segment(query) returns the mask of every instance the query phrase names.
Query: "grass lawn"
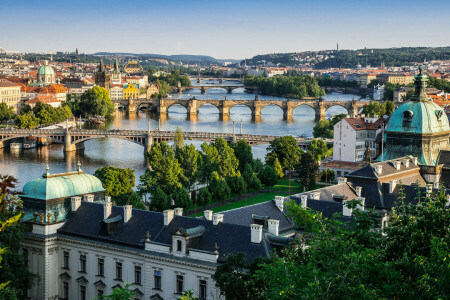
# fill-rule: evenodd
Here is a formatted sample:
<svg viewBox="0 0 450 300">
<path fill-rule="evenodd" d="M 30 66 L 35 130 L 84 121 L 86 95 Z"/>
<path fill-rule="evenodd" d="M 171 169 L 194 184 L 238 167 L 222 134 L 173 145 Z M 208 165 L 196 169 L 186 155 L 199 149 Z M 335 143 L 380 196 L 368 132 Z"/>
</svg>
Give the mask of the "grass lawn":
<svg viewBox="0 0 450 300">
<path fill-rule="evenodd" d="M 279 180 L 278 184 L 270 188 L 268 192 L 266 187 L 261 190 L 263 193 L 254 196 L 250 196 L 245 199 L 235 201 L 235 202 L 224 204 L 226 205 L 212 209 L 214 213 L 220 212 L 236 208 L 242 207 L 259 203 L 274 199 L 276 195 L 280 195 L 280 192 L 288 193 L 289 189 L 289 180 L 285 178 Z M 291 194 L 301 192 L 301 186 L 295 181 L 291 180 Z M 237 197 L 237 195 L 231 195 L 231 199 Z M 202 210 L 204 207 L 197 207 L 197 210 Z M 203 215 L 203 212 L 195 214 L 199 216 Z M 240 198 L 244 198 L 247 194 L 243 194 Z M 194 207 L 193 206 L 188 209 L 193 211 Z M 209 204 L 217 203 L 217 201 L 213 201 Z"/>
</svg>

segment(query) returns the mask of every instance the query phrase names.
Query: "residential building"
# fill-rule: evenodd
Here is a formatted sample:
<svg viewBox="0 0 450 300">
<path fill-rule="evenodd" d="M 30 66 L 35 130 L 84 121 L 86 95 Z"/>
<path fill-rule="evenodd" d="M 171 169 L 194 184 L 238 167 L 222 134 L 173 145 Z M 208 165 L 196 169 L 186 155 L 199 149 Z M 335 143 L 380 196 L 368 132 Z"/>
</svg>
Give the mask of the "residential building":
<svg viewBox="0 0 450 300">
<path fill-rule="evenodd" d="M 39 94 L 38 96 L 24 102 L 27 104 L 31 106 L 31 108 L 35 108 L 33 107 L 37 105 L 36 104 L 40 102 L 41 103 L 47 104 L 55 108 L 61 106 L 61 100 L 57 99 L 54 94 L 50 94 L 42 95 L 44 94 Z"/>
<path fill-rule="evenodd" d="M 124 89 L 122 84 L 112 84 L 110 88 L 110 99 L 113 100 L 120 100 L 124 98 L 123 95 L 123 93 Z"/>
<path fill-rule="evenodd" d="M 146 98 L 149 99 L 150 99 L 152 95 L 159 92 L 159 88 L 158 88 L 157 84 L 151 84 L 147 89 L 147 93 Z"/>
<path fill-rule="evenodd" d="M 377 79 L 377 75 L 372 73 L 368 73 L 370 74 L 359 74 L 356 76 L 356 80 L 361 88 L 367 88 L 368 86 L 372 81 Z"/>
<path fill-rule="evenodd" d="M 407 74 L 381 74 L 376 76 L 376 78 L 380 84 L 384 84 L 388 82 L 394 84 L 407 85 L 414 82 L 414 76 Z"/>
<path fill-rule="evenodd" d="M 381 101 L 384 97 L 385 86 L 383 85 L 378 84 L 374 87 L 373 92 L 373 100 L 377 101 Z"/>
<path fill-rule="evenodd" d="M 370 151 L 370 158 L 372 159 L 376 158 L 376 154 L 377 152 L 375 140 L 377 135 L 382 129 L 383 120 L 376 117 L 372 118 L 366 117 L 356 117 L 352 118 L 345 118 L 334 125 L 333 159 L 334 161 L 355 162 L 361 162 L 364 158 L 368 148 Z"/>
<path fill-rule="evenodd" d="M 0 103 L 5 103 L 10 107 L 13 109 L 14 113 L 18 114 L 20 112 L 21 108 L 21 86 L 5 79 L 0 79 Z"/>
</svg>

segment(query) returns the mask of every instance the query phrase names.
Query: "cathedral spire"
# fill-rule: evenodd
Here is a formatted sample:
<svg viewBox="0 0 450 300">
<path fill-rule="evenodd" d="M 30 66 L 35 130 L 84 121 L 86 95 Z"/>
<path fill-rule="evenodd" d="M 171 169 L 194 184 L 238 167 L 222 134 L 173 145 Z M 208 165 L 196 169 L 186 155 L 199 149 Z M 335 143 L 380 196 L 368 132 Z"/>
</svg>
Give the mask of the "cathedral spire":
<svg viewBox="0 0 450 300">
<path fill-rule="evenodd" d="M 101 59 L 101 61 L 99 67 L 99 71 L 102 72 L 106 71 L 105 70 L 105 65 L 103 60 L 103 56 Z"/>
</svg>

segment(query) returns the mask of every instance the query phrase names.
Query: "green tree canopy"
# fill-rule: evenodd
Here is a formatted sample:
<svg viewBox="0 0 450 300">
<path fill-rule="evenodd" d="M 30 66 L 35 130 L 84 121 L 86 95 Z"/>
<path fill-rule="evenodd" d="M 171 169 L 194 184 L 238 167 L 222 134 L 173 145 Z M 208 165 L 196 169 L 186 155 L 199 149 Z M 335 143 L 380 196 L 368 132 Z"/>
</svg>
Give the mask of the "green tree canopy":
<svg viewBox="0 0 450 300">
<path fill-rule="evenodd" d="M 106 191 L 106 195 L 113 197 L 117 197 L 123 195 L 127 195 L 131 193 L 135 185 L 135 179 L 134 170 L 129 169 L 125 169 L 108 166 L 99 169 L 95 171 L 94 176 L 100 179 L 101 182 Z"/>
<path fill-rule="evenodd" d="M 170 201 L 168 196 L 158 185 L 154 190 L 151 197 L 150 208 L 150 210 L 163 212 L 161 211 L 163 211 L 170 208 Z"/>
<path fill-rule="evenodd" d="M 0 102 L 0 121 L 7 121 L 15 118 L 15 115 L 11 106 L 10 108 L 6 103 L 2 102 L 1 104 Z"/>
<path fill-rule="evenodd" d="M 192 186 L 195 184 L 199 176 L 199 166 L 201 157 L 199 151 L 196 150 L 194 145 L 193 144 L 189 145 L 186 145 L 176 150 L 176 157 L 180 165 L 181 170 L 180 175 L 180 180 L 184 187 L 191 191 Z"/>
<path fill-rule="evenodd" d="M 207 157 L 207 163 L 211 164 L 211 169 L 217 172 L 221 177 L 234 176 L 238 174 L 238 168 L 239 162 L 234 153 L 234 150 L 230 147 L 225 139 L 221 138 L 217 138 L 214 143 L 206 144 L 208 143 L 203 143 L 201 147 L 202 151 Z"/>
<path fill-rule="evenodd" d="M 278 137 L 271 141 L 269 146 L 267 149 L 266 160 L 266 164 L 274 167 L 275 160 L 278 159 L 284 171 L 285 170 L 292 170 L 298 162 L 301 155 L 303 151 L 299 147 L 296 140 L 291 136 L 285 136 L 283 137 Z"/>
<path fill-rule="evenodd" d="M 192 205 L 192 202 L 188 192 L 184 187 L 177 187 L 172 194 L 172 198 L 174 201 L 175 207 L 180 207 L 186 210 Z"/>
<path fill-rule="evenodd" d="M 269 191 L 270 187 L 275 185 L 278 181 L 278 177 L 274 170 L 271 166 L 267 165 L 259 175 L 258 177 L 262 185 L 266 186 Z"/>
<path fill-rule="evenodd" d="M 197 201 L 200 206 L 205 206 L 212 201 L 212 196 L 211 194 L 206 187 L 204 187 L 199 190 L 197 198 Z"/>
<path fill-rule="evenodd" d="M 16 116 L 15 122 L 18 128 L 24 128 L 33 129 L 39 126 L 40 122 L 39 118 L 35 117 L 33 113 L 31 112 L 27 112 L 29 113 L 26 113 Z"/>
<path fill-rule="evenodd" d="M 312 152 L 308 151 L 302 155 L 299 162 L 296 167 L 297 176 L 297 180 L 302 186 L 308 190 L 314 189 L 315 185 L 315 179 L 318 173 L 319 165 Z"/>
<path fill-rule="evenodd" d="M 223 206 L 224 201 L 228 199 L 230 197 L 231 193 L 230 187 L 228 186 L 226 182 L 223 178 L 219 176 L 217 172 L 212 172 L 209 187 L 210 192 L 213 198 L 214 199 L 221 202 Z"/>
<path fill-rule="evenodd" d="M 94 87 L 86 91 L 81 95 L 80 100 L 80 109 L 83 113 L 87 114 L 105 116 L 112 114 L 114 111 L 114 105 L 111 101 L 109 96 L 109 92 L 105 89 L 98 86 L 94 86 Z"/>
<path fill-rule="evenodd" d="M 309 152 L 310 150 L 313 155 L 314 155 L 315 159 L 320 161 L 327 153 L 328 152 L 328 148 L 325 142 L 321 139 L 313 139 L 309 144 L 307 148 Z"/>
<path fill-rule="evenodd" d="M 248 162 L 250 165 L 253 161 L 253 158 L 252 149 L 250 145 L 243 139 L 231 145 L 234 150 L 235 155 L 239 162 L 239 169 L 241 173 L 244 171 L 245 166 Z"/>
<path fill-rule="evenodd" d="M 235 194 L 240 195 L 244 194 L 246 191 L 246 185 L 245 181 L 242 176 L 232 176 L 226 178 L 227 185 L 230 187 L 231 192 Z"/>
<path fill-rule="evenodd" d="M 184 139 L 182 129 L 177 126 L 177 127 L 174 138 L 174 143 L 175 149 L 181 149 L 184 145 Z"/>
</svg>

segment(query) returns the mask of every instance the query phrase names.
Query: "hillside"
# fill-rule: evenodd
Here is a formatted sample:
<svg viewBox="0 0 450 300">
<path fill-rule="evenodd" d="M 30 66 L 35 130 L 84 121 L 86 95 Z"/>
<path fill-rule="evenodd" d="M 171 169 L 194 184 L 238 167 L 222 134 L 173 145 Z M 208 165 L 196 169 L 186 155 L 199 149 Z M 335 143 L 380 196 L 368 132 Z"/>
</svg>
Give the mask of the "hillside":
<svg viewBox="0 0 450 300">
<path fill-rule="evenodd" d="M 117 55 L 128 56 L 132 56 L 146 58 L 154 58 L 165 59 L 169 61 L 177 62 L 181 61 L 185 63 L 197 63 L 220 64 L 226 61 L 230 61 L 234 63 L 239 62 L 239 60 L 227 59 L 217 59 L 213 57 L 204 55 L 189 55 L 185 54 L 173 55 L 149 54 L 128 53 L 116 52 L 97 52 L 92 55 L 99 55 L 110 56 Z"/>
</svg>

